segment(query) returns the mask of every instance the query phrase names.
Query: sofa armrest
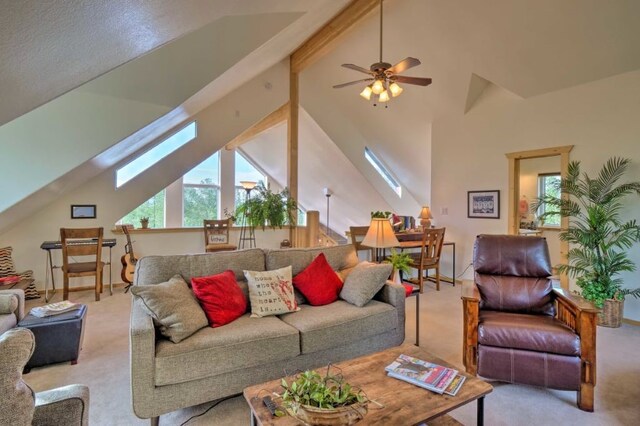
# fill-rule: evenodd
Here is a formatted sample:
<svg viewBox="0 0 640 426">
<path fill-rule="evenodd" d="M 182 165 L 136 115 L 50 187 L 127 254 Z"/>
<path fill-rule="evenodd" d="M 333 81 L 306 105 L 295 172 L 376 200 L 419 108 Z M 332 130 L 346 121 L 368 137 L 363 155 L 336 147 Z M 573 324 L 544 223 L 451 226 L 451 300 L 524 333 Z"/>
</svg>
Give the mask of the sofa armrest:
<svg viewBox="0 0 640 426">
<path fill-rule="evenodd" d="M 18 321 L 23 320 L 25 313 L 25 300 L 24 291 L 21 289 L 9 289 L 5 290 L 0 290 L 0 295 L 12 295 L 17 298 L 17 310 L 10 312 L 5 313 L 15 313 Z"/>
<path fill-rule="evenodd" d="M 396 308 L 401 305 L 404 307 L 405 301 L 405 291 L 404 287 L 389 280 L 388 279 L 383 287 L 374 297 L 375 300 L 381 301 L 392 305 Z"/>
<path fill-rule="evenodd" d="M 154 371 L 155 361 L 156 331 L 154 326 L 152 317 L 143 309 L 141 301 L 134 299 L 132 305 L 130 325 L 130 369 L 131 391 L 134 411 L 137 416 L 143 418 L 147 418 L 156 416 L 156 414 L 150 414 L 139 408 L 141 406 L 145 407 L 149 405 L 153 397 L 153 392 L 155 385 L 155 376 Z"/>
<path fill-rule="evenodd" d="M 89 387 L 82 385 L 71 385 L 37 393 L 35 394 L 36 404 L 32 425 L 49 425 L 53 424 L 68 425 L 88 425 L 89 401 Z"/>
</svg>

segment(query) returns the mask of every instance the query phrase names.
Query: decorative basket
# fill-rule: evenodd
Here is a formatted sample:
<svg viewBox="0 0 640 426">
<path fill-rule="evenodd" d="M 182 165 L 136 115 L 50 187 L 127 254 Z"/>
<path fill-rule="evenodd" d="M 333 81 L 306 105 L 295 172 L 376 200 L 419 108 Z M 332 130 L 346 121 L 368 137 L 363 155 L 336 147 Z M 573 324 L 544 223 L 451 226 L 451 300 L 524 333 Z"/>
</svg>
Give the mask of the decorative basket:
<svg viewBox="0 0 640 426">
<path fill-rule="evenodd" d="M 598 315 L 598 319 L 597 323 L 601 326 L 613 328 L 617 328 L 621 326 L 623 314 L 624 306 L 624 301 L 620 300 L 612 299 L 608 299 L 604 301 L 603 308 Z"/>
<path fill-rule="evenodd" d="M 330 409 L 319 408 L 306 405 L 300 405 L 293 416 L 307 425 L 322 426 L 346 426 L 355 424 L 364 418 L 368 411 L 368 407 L 367 403 L 358 403 L 347 406 Z"/>
</svg>

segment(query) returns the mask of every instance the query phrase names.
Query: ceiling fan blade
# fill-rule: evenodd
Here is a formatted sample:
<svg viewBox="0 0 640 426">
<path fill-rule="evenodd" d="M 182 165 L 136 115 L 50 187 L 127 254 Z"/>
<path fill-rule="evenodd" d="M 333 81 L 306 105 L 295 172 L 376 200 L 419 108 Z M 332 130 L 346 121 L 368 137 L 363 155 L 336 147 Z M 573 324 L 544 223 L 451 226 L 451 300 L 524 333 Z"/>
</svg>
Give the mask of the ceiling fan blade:
<svg viewBox="0 0 640 426">
<path fill-rule="evenodd" d="M 342 68 L 343 67 L 357 71 L 368 74 L 373 74 L 371 70 L 352 64 L 342 64 Z"/>
<path fill-rule="evenodd" d="M 417 59 L 412 57 L 408 57 L 386 70 L 387 73 L 398 74 L 403 72 L 411 68 L 421 64 L 421 62 Z"/>
<path fill-rule="evenodd" d="M 432 79 L 430 78 L 411 77 L 405 76 L 394 76 L 393 80 L 402 83 L 417 85 L 423 86 L 427 86 L 432 83 Z"/>
<path fill-rule="evenodd" d="M 364 82 L 372 81 L 375 79 L 371 78 L 367 78 L 367 79 L 358 80 L 340 84 L 332 86 L 334 87 L 332 88 L 340 88 L 356 84 Z"/>
</svg>

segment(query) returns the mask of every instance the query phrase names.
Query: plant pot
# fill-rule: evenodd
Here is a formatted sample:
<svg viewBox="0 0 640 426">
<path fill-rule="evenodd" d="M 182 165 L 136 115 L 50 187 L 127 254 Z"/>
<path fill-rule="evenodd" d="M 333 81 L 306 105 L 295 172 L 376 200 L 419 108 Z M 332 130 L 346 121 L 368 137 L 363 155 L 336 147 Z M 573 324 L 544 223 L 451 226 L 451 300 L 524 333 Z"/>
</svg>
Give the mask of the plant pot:
<svg viewBox="0 0 640 426">
<path fill-rule="evenodd" d="M 313 407 L 306 405 L 300 405 L 297 410 L 294 416 L 305 424 L 317 426 L 343 426 L 352 425 L 357 423 L 364 418 L 368 411 L 367 403 L 359 403 L 359 402 L 348 406 L 331 409 L 326 409 Z"/>
<path fill-rule="evenodd" d="M 149 222 L 147 221 L 142 221 L 140 222 L 141 224 L 141 228 L 144 229 L 148 229 Z"/>
<path fill-rule="evenodd" d="M 608 299 L 604 301 L 603 307 L 601 311 L 598 316 L 597 324 L 601 326 L 613 328 L 617 328 L 621 326 L 623 316 L 624 304 L 624 300 Z"/>
<path fill-rule="evenodd" d="M 400 275 L 400 271 L 398 269 L 394 269 L 392 275 L 392 282 L 393 282 L 400 285 L 404 284 L 402 282 L 402 280 Z"/>
</svg>

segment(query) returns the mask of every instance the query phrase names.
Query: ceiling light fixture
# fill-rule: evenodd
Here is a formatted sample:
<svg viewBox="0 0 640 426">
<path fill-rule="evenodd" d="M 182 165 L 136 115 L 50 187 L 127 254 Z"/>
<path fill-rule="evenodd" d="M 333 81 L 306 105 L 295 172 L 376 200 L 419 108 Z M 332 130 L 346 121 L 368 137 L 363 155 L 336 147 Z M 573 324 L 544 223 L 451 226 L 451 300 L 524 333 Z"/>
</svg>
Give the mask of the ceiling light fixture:
<svg viewBox="0 0 640 426">
<path fill-rule="evenodd" d="M 369 69 L 364 68 L 353 64 L 342 64 L 343 67 L 364 73 L 369 74 L 368 78 L 332 86 L 335 88 L 340 88 L 364 82 L 368 84 L 360 94 L 364 99 L 369 100 L 373 97 L 374 105 L 378 102 L 383 103 L 388 102 L 390 98 L 399 96 L 404 90 L 397 82 L 415 85 L 426 86 L 432 83 L 432 78 L 411 77 L 398 75 L 411 68 L 421 64 L 419 60 L 412 57 L 408 57 L 393 66 L 389 63 L 383 62 L 382 58 L 383 24 L 383 0 L 380 0 L 380 33 L 379 62 L 372 64 Z"/>
</svg>

